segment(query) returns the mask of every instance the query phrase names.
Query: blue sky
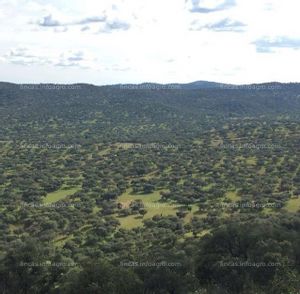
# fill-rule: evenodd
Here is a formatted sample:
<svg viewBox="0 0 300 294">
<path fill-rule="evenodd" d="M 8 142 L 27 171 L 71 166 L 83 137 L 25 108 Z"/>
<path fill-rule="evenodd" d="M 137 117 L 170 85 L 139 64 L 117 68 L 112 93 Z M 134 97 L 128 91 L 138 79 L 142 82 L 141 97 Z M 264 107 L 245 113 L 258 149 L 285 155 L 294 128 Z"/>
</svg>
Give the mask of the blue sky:
<svg viewBox="0 0 300 294">
<path fill-rule="evenodd" d="M 299 82 L 300 54 L 300 21 L 299 14 L 300 2 L 295 0 L 125 0 L 66 0 L 62 1 L 36 0 L 0 0 L 0 80 L 22 83 L 39 83 L 43 82 L 62 83 L 86 82 L 100 85 L 104 84 L 154 82 L 166 83 L 173 82 L 189 82 L 197 80 L 206 80 L 240 84 L 247 83 L 272 81 L 289 82 Z"/>
</svg>

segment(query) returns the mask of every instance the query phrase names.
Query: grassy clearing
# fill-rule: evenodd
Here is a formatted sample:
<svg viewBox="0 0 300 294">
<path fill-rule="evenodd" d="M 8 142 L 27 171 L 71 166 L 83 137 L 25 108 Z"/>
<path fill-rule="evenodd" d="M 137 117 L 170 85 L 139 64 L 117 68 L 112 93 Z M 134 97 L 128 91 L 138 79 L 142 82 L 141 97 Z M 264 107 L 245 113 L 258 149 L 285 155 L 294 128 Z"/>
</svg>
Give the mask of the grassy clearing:
<svg viewBox="0 0 300 294">
<path fill-rule="evenodd" d="M 119 202 L 124 203 L 125 203 L 140 199 L 141 200 L 144 202 L 152 202 L 159 201 L 160 199 L 160 191 L 154 191 L 153 193 L 147 194 L 133 194 L 132 190 L 130 187 L 129 189 L 121 195 L 118 199 Z"/>
<path fill-rule="evenodd" d="M 237 193 L 237 191 L 230 191 L 226 193 L 226 198 L 231 200 L 232 202 L 236 202 L 241 200 L 241 198 Z"/>
<path fill-rule="evenodd" d="M 256 165 L 257 161 L 256 157 L 250 157 L 246 159 L 247 166 L 248 165 Z"/>
<path fill-rule="evenodd" d="M 215 185 L 213 184 L 209 184 L 205 186 L 201 189 L 204 191 L 208 191 Z"/>
<path fill-rule="evenodd" d="M 9 230 L 11 234 L 14 234 L 16 230 L 23 228 L 23 225 L 17 224 L 19 225 L 9 224 Z"/>
<path fill-rule="evenodd" d="M 109 149 L 105 149 L 99 152 L 98 151 L 98 155 L 103 156 L 109 154 L 111 150 L 108 148 Z"/>
<path fill-rule="evenodd" d="M 213 147 L 217 147 L 223 144 L 223 140 L 220 138 L 214 138 L 216 139 L 212 139 L 210 143 L 210 146 Z"/>
<path fill-rule="evenodd" d="M 205 235 L 210 233 L 210 230 L 202 230 L 202 231 L 196 234 L 197 239 L 198 238 L 202 238 L 201 237 L 205 236 Z M 184 238 L 190 238 L 194 237 L 194 236 L 193 232 L 189 232 L 184 234 Z M 180 240 L 184 240 L 183 238 Z"/>
<path fill-rule="evenodd" d="M 271 208 L 264 208 L 262 212 L 267 215 L 273 215 L 277 213 Z"/>
<path fill-rule="evenodd" d="M 197 145 L 201 145 L 203 142 L 203 140 L 201 139 L 196 139 L 192 141 L 194 142 L 193 143 Z"/>
<path fill-rule="evenodd" d="M 96 206 L 94 207 L 93 208 L 93 209 L 92 213 L 95 214 L 97 213 L 102 209 Z"/>
<path fill-rule="evenodd" d="M 137 215 L 132 215 L 125 217 L 121 217 L 115 216 L 119 221 L 122 228 L 126 229 L 130 229 L 143 226 L 142 219 L 137 217 Z"/>
<path fill-rule="evenodd" d="M 149 194 L 133 194 L 131 189 L 129 189 L 118 198 L 118 202 L 119 202 L 128 207 L 130 203 L 135 200 L 142 200 L 147 211 L 147 212 L 143 218 L 139 215 L 132 215 L 124 217 L 120 217 L 116 215 L 115 216 L 120 222 L 122 228 L 130 229 L 143 226 L 143 220 L 147 219 L 151 219 L 153 216 L 158 215 L 166 216 L 171 215 L 175 216 L 177 211 L 180 206 L 173 202 L 160 202 L 161 197 L 160 194 L 161 190 L 155 191 Z M 190 221 L 194 214 L 198 209 L 198 205 L 192 205 L 192 208 L 183 219 L 186 224 Z"/>
<path fill-rule="evenodd" d="M 222 165 L 224 164 L 224 157 L 222 157 L 219 162 L 217 162 L 214 166 L 214 168 L 218 168 Z"/>
<path fill-rule="evenodd" d="M 176 215 L 178 207 L 171 202 L 160 202 L 161 197 L 160 194 L 161 190 L 154 191 L 153 193 L 147 194 L 133 194 L 131 189 L 129 189 L 118 198 L 118 202 L 119 202 L 126 206 L 131 202 L 135 200 L 142 200 L 147 211 L 144 218 L 142 218 L 138 215 L 132 215 L 125 217 L 121 217 L 115 216 L 120 222 L 122 228 L 130 229 L 136 227 L 142 226 L 143 219 L 149 219 L 156 215 L 168 216 L 169 215 Z M 196 207 L 193 209 L 195 210 L 198 208 Z"/>
<path fill-rule="evenodd" d="M 294 199 L 290 199 L 287 203 L 286 208 L 289 212 L 298 212 L 296 211 L 300 210 L 300 197 Z"/>
<path fill-rule="evenodd" d="M 147 180 L 149 180 L 153 178 L 157 172 L 157 170 L 154 171 L 149 173 L 142 177 L 140 178 Z"/>
<path fill-rule="evenodd" d="M 68 235 L 63 235 L 59 236 L 56 238 L 55 238 L 53 242 L 55 246 L 59 247 L 63 247 L 67 241 L 72 240 L 74 236 L 73 235 L 72 233 L 71 235 L 67 236 Z"/>
<path fill-rule="evenodd" d="M 237 136 L 234 132 L 230 131 L 231 132 L 228 132 L 227 138 L 231 140 L 235 140 L 237 137 Z"/>
<path fill-rule="evenodd" d="M 281 156 L 279 161 L 278 159 L 277 166 L 280 167 L 281 166 L 285 159 L 285 156 L 282 156 L 282 158 Z"/>
<path fill-rule="evenodd" d="M 190 212 L 185 216 L 184 221 L 185 223 L 189 223 L 194 215 L 195 212 L 198 211 L 199 207 L 198 206 L 193 204 L 194 205 L 191 205 L 192 208 Z"/>
<path fill-rule="evenodd" d="M 127 150 L 134 147 L 135 144 L 133 143 L 127 142 L 123 142 L 125 143 L 115 143 L 114 146 L 118 148 Z"/>
<path fill-rule="evenodd" d="M 43 202 L 45 204 L 50 204 L 66 198 L 66 197 L 71 195 L 75 193 L 80 190 L 80 188 L 79 186 L 68 189 L 64 189 L 62 188 L 54 192 L 49 193 L 44 197 Z"/>
</svg>

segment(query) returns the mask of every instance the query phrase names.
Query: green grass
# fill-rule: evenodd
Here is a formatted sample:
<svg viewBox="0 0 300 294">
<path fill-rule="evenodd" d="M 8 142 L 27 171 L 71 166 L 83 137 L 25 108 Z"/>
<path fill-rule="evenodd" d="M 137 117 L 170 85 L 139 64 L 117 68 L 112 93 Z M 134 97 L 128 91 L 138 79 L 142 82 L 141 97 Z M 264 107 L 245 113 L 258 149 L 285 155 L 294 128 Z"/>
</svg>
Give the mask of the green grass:
<svg viewBox="0 0 300 294">
<path fill-rule="evenodd" d="M 227 139 L 228 138 L 231 140 L 235 140 L 237 136 L 234 132 L 230 131 L 229 131 L 227 135 Z"/>
<path fill-rule="evenodd" d="M 276 212 L 271 208 L 264 208 L 262 212 L 267 215 L 274 215 Z"/>
<path fill-rule="evenodd" d="M 246 161 L 247 165 L 256 165 L 257 160 L 256 157 L 250 157 L 246 159 Z"/>
<path fill-rule="evenodd" d="M 175 205 L 170 202 L 158 202 L 161 199 L 160 192 L 164 190 L 156 191 L 149 194 L 133 194 L 131 189 L 129 189 L 118 198 L 118 202 L 122 203 L 124 205 L 129 206 L 130 202 L 137 200 L 142 200 L 144 204 L 147 212 L 142 219 L 139 215 L 132 215 L 125 217 L 120 217 L 116 216 L 120 222 L 122 227 L 128 229 L 141 226 L 143 225 L 142 220 L 151 218 L 155 215 L 161 215 L 165 216 L 170 215 L 176 215 L 177 209 Z"/>
<path fill-rule="evenodd" d="M 219 168 L 224 162 L 224 157 L 222 157 L 219 162 L 218 162 L 214 164 L 214 168 Z"/>
<path fill-rule="evenodd" d="M 53 240 L 55 246 L 58 247 L 63 247 L 67 241 L 72 240 L 73 236 L 74 238 L 73 234 L 69 235 L 62 235 L 55 238 L 54 241 Z"/>
<path fill-rule="evenodd" d="M 19 225 L 9 224 L 9 230 L 11 234 L 14 234 L 14 231 L 23 227 L 24 226 L 17 224 Z"/>
<path fill-rule="evenodd" d="M 189 223 L 194 215 L 195 212 L 198 211 L 199 207 L 196 205 L 194 204 L 190 206 L 192 207 L 192 208 L 190 212 L 187 212 L 189 213 L 185 216 L 184 221 L 185 223 Z"/>
<path fill-rule="evenodd" d="M 92 213 L 95 214 L 101 210 L 102 209 L 96 206 L 94 207 L 93 208 L 93 209 Z"/>
<path fill-rule="evenodd" d="M 43 202 L 45 204 L 50 204 L 66 198 L 66 197 L 71 195 L 75 193 L 80 190 L 80 187 L 72 187 L 74 188 L 66 189 L 61 188 L 61 189 L 54 192 L 49 193 L 44 197 Z"/>
<path fill-rule="evenodd" d="M 294 199 L 290 199 L 287 203 L 286 208 L 289 212 L 297 212 L 300 208 L 300 197 Z"/>
<path fill-rule="evenodd" d="M 115 143 L 114 146 L 117 146 L 115 147 L 123 149 L 127 150 L 133 147 L 134 145 L 134 143 L 129 142 L 125 142 L 123 143 Z"/>
<path fill-rule="evenodd" d="M 215 185 L 213 184 L 209 184 L 205 186 L 201 189 L 204 191 L 208 191 Z"/>
<path fill-rule="evenodd" d="M 131 229 L 136 227 L 140 227 L 143 226 L 142 219 L 136 217 L 138 216 L 135 215 L 129 215 L 131 216 L 123 217 L 116 217 L 119 221 L 122 228 L 127 229 Z"/>
<path fill-rule="evenodd" d="M 223 140 L 220 138 L 215 138 L 211 140 L 210 145 L 210 146 L 215 147 L 216 147 L 223 144 Z"/>
<path fill-rule="evenodd" d="M 154 178 L 153 177 L 157 171 L 156 170 L 154 171 L 149 173 L 142 177 L 140 178 L 147 180 L 152 179 L 150 178 Z"/>
<path fill-rule="evenodd" d="M 204 142 L 203 141 L 202 139 L 197 139 L 193 140 L 193 143 L 199 145 L 200 145 Z"/>
<path fill-rule="evenodd" d="M 105 148 L 107 149 L 100 150 L 98 153 L 98 155 L 103 156 L 108 154 L 112 151 L 111 150 L 110 148 Z"/>
<path fill-rule="evenodd" d="M 232 202 L 236 202 L 242 199 L 241 198 L 240 195 L 239 197 L 236 191 L 230 191 L 226 193 L 226 198 L 230 199 Z"/>
<path fill-rule="evenodd" d="M 207 234 L 209 234 L 211 230 L 202 230 L 202 231 L 197 233 L 196 236 L 198 238 L 200 238 L 206 235 Z M 184 239 L 189 238 L 195 237 L 194 236 L 193 232 L 188 232 L 184 234 L 184 237 L 179 239 L 179 241 L 184 241 Z"/>
<path fill-rule="evenodd" d="M 154 202 L 160 200 L 160 191 L 154 191 L 153 193 L 147 194 L 133 194 L 132 189 L 130 188 L 125 192 L 118 198 L 118 202 L 120 202 L 124 203 L 140 199 L 141 200 L 143 200 L 143 202 Z"/>
<path fill-rule="evenodd" d="M 171 215 L 175 216 L 177 211 L 179 207 L 176 203 L 172 202 L 160 202 L 161 197 L 160 194 L 161 190 L 154 191 L 153 193 L 147 194 L 133 194 L 131 189 L 129 189 L 118 198 L 118 202 L 128 207 L 131 201 L 138 200 L 142 200 L 144 204 L 147 212 L 142 219 L 139 215 L 132 215 L 124 217 L 120 217 L 116 215 L 115 216 L 120 222 L 122 228 L 130 229 L 143 226 L 143 220 L 147 219 L 151 219 L 153 216 L 158 215 L 166 216 Z M 194 212 L 198 210 L 198 205 L 192 205 L 192 211 L 188 212 L 184 219 L 183 219 L 185 223 L 189 222 L 193 216 Z"/>
</svg>

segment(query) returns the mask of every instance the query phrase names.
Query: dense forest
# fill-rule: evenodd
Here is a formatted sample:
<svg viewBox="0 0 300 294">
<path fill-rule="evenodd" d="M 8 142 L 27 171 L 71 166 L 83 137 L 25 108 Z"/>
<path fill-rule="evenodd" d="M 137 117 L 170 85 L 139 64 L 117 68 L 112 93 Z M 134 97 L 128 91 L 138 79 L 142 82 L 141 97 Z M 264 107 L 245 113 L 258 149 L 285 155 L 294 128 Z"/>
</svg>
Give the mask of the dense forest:
<svg viewBox="0 0 300 294">
<path fill-rule="evenodd" d="M 63 85 L 21 85 L 0 82 L 0 293 L 7 294 L 63 293 L 110 294 L 300 294 L 300 84 L 283 84 L 275 83 L 239 86 L 202 82 L 188 84 L 160 85 L 156 84 L 97 86 L 85 84 Z"/>
</svg>

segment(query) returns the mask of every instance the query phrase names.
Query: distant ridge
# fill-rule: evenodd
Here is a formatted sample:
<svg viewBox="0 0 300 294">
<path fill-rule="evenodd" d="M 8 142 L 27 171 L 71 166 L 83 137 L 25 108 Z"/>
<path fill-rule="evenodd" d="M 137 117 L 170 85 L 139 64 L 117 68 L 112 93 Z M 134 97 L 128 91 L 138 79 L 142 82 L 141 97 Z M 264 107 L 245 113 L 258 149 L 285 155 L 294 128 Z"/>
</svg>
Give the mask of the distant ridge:
<svg viewBox="0 0 300 294">
<path fill-rule="evenodd" d="M 196 81 L 194 82 L 193 82 L 185 84 L 181 84 L 181 86 L 185 89 L 199 89 L 216 88 L 220 88 L 222 86 L 228 85 L 230 84 L 225 84 L 216 82 L 204 81 Z"/>
<path fill-rule="evenodd" d="M 165 84 L 155 83 L 150 83 L 130 84 L 122 84 L 110 85 L 113 87 L 119 87 L 125 89 L 135 89 L 133 88 L 148 89 L 162 88 L 169 89 L 182 89 L 186 90 L 203 89 L 215 88 L 219 88 L 223 85 L 230 85 L 228 84 L 224 84 L 216 82 L 204 81 L 194 81 L 196 82 L 186 83 L 169 83 Z"/>
<path fill-rule="evenodd" d="M 196 81 L 189 83 L 170 83 L 164 84 L 158 83 L 154 83 L 148 82 L 135 84 L 131 83 L 120 84 L 102 85 L 96 85 L 88 83 L 71 83 L 67 84 L 59 83 L 21 83 L 1 82 L 0 80 L 0 88 L 10 88 L 23 85 L 30 86 L 45 85 L 68 86 L 93 87 L 107 87 L 123 89 L 139 89 L 143 90 L 160 89 L 188 90 L 207 89 L 251 89 L 260 87 L 261 88 L 275 88 L 279 88 L 285 86 L 300 86 L 300 83 L 296 83 L 292 82 L 288 83 L 272 82 L 261 83 L 243 84 L 230 84 L 222 83 L 207 81 Z"/>
</svg>

